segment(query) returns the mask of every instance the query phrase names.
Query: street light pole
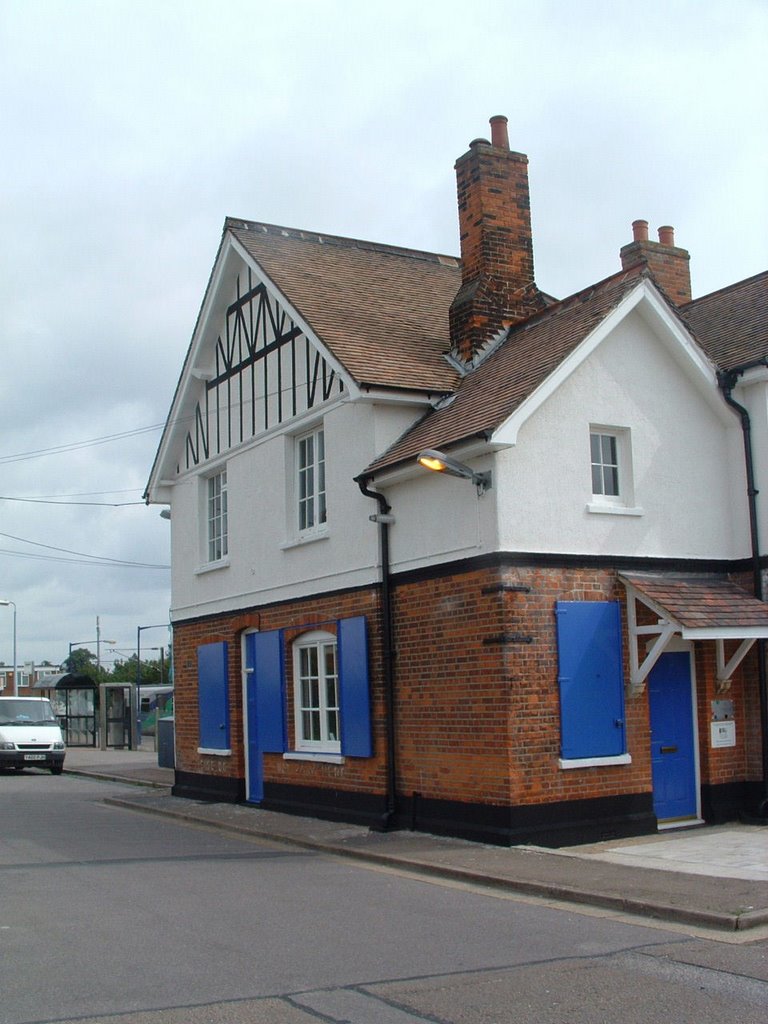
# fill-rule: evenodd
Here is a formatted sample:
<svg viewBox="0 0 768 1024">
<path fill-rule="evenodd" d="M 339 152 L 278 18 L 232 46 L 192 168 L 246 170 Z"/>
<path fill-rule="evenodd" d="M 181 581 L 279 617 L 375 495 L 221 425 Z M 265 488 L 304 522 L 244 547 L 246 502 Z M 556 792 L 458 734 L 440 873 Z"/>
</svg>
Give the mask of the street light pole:
<svg viewBox="0 0 768 1024">
<path fill-rule="evenodd" d="M 118 644 L 116 640 L 109 639 L 101 640 L 99 624 L 97 616 L 97 633 L 99 633 L 95 641 L 91 640 L 85 641 L 79 641 L 69 642 L 69 656 L 70 658 L 74 647 L 84 644 L 96 643 L 97 647 L 97 675 L 100 664 L 100 646 L 102 642 L 109 645 L 113 645 Z M 90 651 L 86 653 L 90 655 Z M 6 602 L 0 602 L 1 604 Z"/>
<path fill-rule="evenodd" d="M 18 697 L 18 677 L 17 654 L 17 608 L 15 602 L 5 599 L 0 599 L 0 606 L 13 606 L 13 695 Z"/>
<path fill-rule="evenodd" d="M 96 671 L 97 681 L 99 680 L 101 659 L 100 658 L 101 631 L 100 628 L 100 619 L 98 615 L 96 617 L 96 645 L 97 649 L 96 656 Z"/>
</svg>

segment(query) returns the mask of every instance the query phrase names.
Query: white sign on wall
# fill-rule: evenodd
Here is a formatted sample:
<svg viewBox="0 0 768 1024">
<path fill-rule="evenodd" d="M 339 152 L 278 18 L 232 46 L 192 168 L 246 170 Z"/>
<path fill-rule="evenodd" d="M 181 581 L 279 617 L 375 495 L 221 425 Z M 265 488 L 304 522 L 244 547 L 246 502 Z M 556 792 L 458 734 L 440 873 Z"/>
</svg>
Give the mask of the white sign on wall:
<svg viewBox="0 0 768 1024">
<path fill-rule="evenodd" d="M 735 720 L 711 722 L 711 748 L 717 748 L 732 747 L 736 745 L 736 735 Z"/>
</svg>

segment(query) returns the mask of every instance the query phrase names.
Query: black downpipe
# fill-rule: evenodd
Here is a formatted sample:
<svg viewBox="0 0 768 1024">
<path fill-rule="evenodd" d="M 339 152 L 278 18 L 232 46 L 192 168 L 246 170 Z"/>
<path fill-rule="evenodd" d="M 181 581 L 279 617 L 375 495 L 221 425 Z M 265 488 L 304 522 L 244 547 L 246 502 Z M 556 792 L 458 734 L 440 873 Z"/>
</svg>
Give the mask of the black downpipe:
<svg viewBox="0 0 768 1024">
<path fill-rule="evenodd" d="M 763 592 L 757 519 L 757 490 L 755 486 L 754 467 L 751 433 L 751 422 L 748 410 L 733 398 L 732 391 L 738 379 L 747 369 L 768 365 L 768 359 L 761 360 L 718 374 L 718 382 L 725 400 L 739 416 L 743 433 L 749 514 L 754 595 L 763 601 Z M 761 729 L 763 788 L 763 794 L 757 808 L 757 817 L 768 818 L 768 679 L 766 671 L 766 641 L 761 639 L 758 643 L 758 681 Z"/>
<path fill-rule="evenodd" d="M 377 501 L 379 505 L 379 514 L 375 519 L 379 527 L 381 563 L 381 605 L 383 664 L 386 712 L 387 773 L 386 809 L 377 830 L 386 831 L 397 828 L 396 820 L 397 808 L 396 733 L 395 710 L 394 651 L 392 604 L 390 578 L 389 527 L 388 517 L 391 509 L 383 494 L 368 488 L 367 483 L 370 478 L 358 477 L 356 481 L 363 495 Z"/>
</svg>

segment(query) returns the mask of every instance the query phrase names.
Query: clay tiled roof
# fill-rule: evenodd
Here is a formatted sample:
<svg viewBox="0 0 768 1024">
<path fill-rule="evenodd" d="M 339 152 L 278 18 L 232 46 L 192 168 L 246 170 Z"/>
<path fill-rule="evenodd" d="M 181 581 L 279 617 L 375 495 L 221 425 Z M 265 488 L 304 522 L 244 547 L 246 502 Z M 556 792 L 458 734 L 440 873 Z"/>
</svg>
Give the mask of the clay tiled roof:
<svg viewBox="0 0 768 1024">
<path fill-rule="evenodd" d="M 705 629 L 709 631 L 720 629 L 751 629 L 764 630 L 768 636 L 768 605 L 757 599 L 732 582 L 714 577 L 684 577 L 623 573 L 620 577 L 662 609 L 675 622 L 687 630 Z"/>
<path fill-rule="evenodd" d="M 713 361 L 724 370 L 757 361 L 768 356 L 768 271 L 692 301 L 681 309 L 681 314 L 699 342 Z"/>
<path fill-rule="evenodd" d="M 448 311 L 461 282 L 460 263 L 452 257 L 228 218 L 225 227 L 255 260 L 359 385 L 410 389 L 451 399 L 429 412 L 366 470 L 366 474 L 409 460 L 425 447 L 445 448 L 476 436 L 486 436 L 503 423 L 634 288 L 643 272 L 640 267 L 628 269 L 542 311 L 510 330 L 503 344 L 463 378 L 444 356 L 450 349 Z M 695 300 L 678 311 L 707 354 L 722 368 L 727 369 L 768 356 L 768 272 Z"/>
<path fill-rule="evenodd" d="M 450 393 L 458 383 L 458 375 L 443 356 L 449 348 L 448 310 L 462 280 L 458 260 L 451 257 L 228 218 L 225 227 L 246 249 L 358 384 L 411 389 L 435 393 Z"/>
<path fill-rule="evenodd" d="M 464 440 L 488 433 L 505 421 L 515 410 L 602 321 L 638 283 L 640 276 L 638 268 L 618 274 L 547 309 L 510 330 L 507 339 L 483 362 L 463 379 L 457 392 L 449 404 L 431 411 L 367 469 L 367 474 L 415 457 L 423 448 L 443 448 Z"/>
</svg>

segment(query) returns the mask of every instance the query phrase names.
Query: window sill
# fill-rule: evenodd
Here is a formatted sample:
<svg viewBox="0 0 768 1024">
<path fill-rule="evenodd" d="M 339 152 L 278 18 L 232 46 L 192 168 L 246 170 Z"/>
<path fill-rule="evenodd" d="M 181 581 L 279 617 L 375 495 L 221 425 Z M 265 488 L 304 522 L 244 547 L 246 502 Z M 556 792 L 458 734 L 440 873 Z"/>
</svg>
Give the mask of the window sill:
<svg viewBox="0 0 768 1024">
<path fill-rule="evenodd" d="M 564 770 L 581 768 L 600 767 L 631 764 L 632 760 L 631 755 L 627 753 L 621 755 L 589 758 L 567 759 L 560 758 L 558 761 L 559 768 Z"/>
<path fill-rule="evenodd" d="M 230 561 L 228 557 L 227 558 L 208 563 L 199 567 L 194 570 L 194 575 L 201 575 L 210 572 L 230 567 Z"/>
<path fill-rule="evenodd" d="M 324 530 L 305 534 L 303 534 L 288 541 L 284 542 L 279 545 L 280 550 L 288 550 L 299 547 L 319 541 L 328 539 L 330 535 L 328 529 Z"/>
<path fill-rule="evenodd" d="M 232 749 L 212 748 L 206 748 L 198 747 L 196 751 L 200 754 L 219 756 L 231 756 L 232 752 Z"/>
<path fill-rule="evenodd" d="M 590 513 L 631 516 L 640 516 L 644 515 L 644 509 L 641 507 L 631 507 L 623 505 L 615 505 L 604 503 L 593 502 L 586 505 L 586 510 Z"/>
<path fill-rule="evenodd" d="M 290 751 L 283 754 L 283 760 L 291 760 L 310 761 L 333 764 L 345 764 L 345 759 L 342 754 L 335 752 Z"/>
</svg>

